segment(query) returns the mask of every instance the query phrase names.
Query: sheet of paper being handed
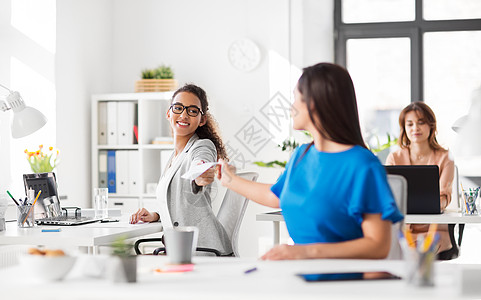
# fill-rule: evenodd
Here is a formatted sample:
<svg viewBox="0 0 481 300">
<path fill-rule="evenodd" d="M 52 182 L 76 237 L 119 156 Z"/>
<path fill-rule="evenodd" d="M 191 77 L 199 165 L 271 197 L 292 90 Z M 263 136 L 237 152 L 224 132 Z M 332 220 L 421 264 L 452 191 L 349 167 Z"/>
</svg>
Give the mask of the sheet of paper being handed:
<svg viewBox="0 0 481 300">
<path fill-rule="evenodd" d="M 207 162 L 209 163 L 205 163 L 197 165 L 192 165 L 188 172 L 187 172 L 181 176 L 182 178 L 186 179 L 193 180 L 200 176 L 203 173 L 213 166 L 217 165 L 219 163 L 215 162 Z"/>
</svg>

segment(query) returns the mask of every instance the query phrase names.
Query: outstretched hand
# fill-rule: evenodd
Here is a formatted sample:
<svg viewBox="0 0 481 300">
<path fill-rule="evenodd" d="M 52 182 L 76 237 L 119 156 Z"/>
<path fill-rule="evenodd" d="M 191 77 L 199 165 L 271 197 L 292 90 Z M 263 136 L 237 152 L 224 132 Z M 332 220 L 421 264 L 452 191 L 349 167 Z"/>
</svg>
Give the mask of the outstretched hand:
<svg viewBox="0 0 481 300">
<path fill-rule="evenodd" d="M 220 168 L 218 168 L 217 176 L 223 186 L 228 187 L 235 175 L 236 168 L 234 166 L 230 165 L 222 159 L 219 159 Z"/>
<path fill-rule="evenodd" d="M 214 181 L 215 177 L 215 166 L 213 166 L 207 170 L 195 179 L 195 182 L 197 186 L 206 186 L 210 184 Z M 199 165 L 205 163 L 203 160 L 202 162 L 197 165 Z"/>
</svg>

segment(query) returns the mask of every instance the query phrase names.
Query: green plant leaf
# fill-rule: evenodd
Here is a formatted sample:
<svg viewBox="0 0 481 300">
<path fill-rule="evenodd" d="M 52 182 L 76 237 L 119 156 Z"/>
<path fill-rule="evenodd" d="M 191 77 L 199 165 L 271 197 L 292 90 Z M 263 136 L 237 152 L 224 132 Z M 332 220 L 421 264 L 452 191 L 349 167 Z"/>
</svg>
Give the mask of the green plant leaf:
<svg viewBox="0 0 481 300">
<path fill-rule="evenodd" d="M 146 69 L 142 71 L 142 79 L 153 79 L 155 75 L 153 70 L 149 69 Z"/>
<path fill-rule="evenodd" d="M 155 80 L 156 79 L 172 79 L 174 78 L 174 74 L 172 69 L 168 66 L 162 65 L 153 71 Z"/>
<path fill-rule="evenodd" d="M 398 140 L 398 138 L 393 138 L 388 132 L 387 134 L 387 142 L 381 145 L 378 136 L 376 136 L 377 146 L 378 147 L 372 148 L 374 147 L 370 147 L 371 152 L 375 153 L 376 154 L 397 144 Z"/>
<path fill-rule="evenodd" d="M 124 257 L 128 256 L 133 255 L 133 245 L 130 243 L 125 240 L 127 240 L 127 236 L 122 236 L 118 238 L 111 244 L 112 254 L 113 255 Z"/>
<path fill-rule="evenodd" d="M 284 168 L 286 167 L 287 161 L 283 161 L 273 160 L 275 161 L 266 162 L 258 161 L 252 162 L 255 164 L 261 167 L 268 167 L 270 168 L 278 166 Z"/>
</svg>

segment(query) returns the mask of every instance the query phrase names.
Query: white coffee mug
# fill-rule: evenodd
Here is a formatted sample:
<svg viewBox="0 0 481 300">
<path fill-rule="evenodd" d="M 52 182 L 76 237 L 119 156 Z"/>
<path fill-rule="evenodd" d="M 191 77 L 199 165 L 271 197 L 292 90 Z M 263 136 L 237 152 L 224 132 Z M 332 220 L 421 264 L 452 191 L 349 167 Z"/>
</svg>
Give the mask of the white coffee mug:
<svg viewBox="0 0 481 300">
<path fill-rule="evenodd" d="M 165 244 L 168 258 L 169 256 L 170 263 L 175 264 L 188 264 L 192 263 L 192 257 L 197 247 L 198 234 L 199 232 L 198 228 L 193 226 L 186 227 L 181 227 L 165 228 L 164 232 L 165 238 Z"/>
</svg>

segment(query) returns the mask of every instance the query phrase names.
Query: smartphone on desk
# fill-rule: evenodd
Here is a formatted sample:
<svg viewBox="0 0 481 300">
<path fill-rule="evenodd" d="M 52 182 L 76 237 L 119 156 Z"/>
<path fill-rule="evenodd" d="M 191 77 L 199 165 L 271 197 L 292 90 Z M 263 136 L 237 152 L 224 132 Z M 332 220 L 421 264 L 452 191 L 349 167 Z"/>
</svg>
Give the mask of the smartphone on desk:
<svg viewBox="0 0 481 300">
<path fill-rule="evenodd" d="M 296 274 L 308 282 L 336 281 L 341 281 L 364 280 L 376 280 L 397 279 L 401 279 L 401 277 L 385 271 L 370 271 L 368 272 L 354 272 L 332 273 Z"/>
</svg>

